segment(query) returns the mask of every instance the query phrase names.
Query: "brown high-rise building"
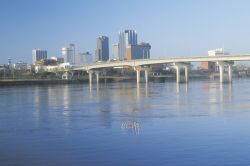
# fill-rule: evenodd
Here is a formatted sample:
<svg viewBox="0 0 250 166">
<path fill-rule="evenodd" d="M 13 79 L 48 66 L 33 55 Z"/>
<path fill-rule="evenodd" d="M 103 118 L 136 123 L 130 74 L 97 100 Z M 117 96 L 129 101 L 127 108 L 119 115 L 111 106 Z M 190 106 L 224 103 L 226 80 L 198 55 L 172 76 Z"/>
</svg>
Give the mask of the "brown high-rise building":
<svg viewBox="0 0 250 166">
<path fill-rule="evenodd" d="M 128 45 L 127 48 L 127 55 L 126 59 L 128 60 L 139 59 L 149 59 L 150 57 L 150 51 L 151 47 L 149 43 L 141 43 L 138 45 Z"/>
</svg>

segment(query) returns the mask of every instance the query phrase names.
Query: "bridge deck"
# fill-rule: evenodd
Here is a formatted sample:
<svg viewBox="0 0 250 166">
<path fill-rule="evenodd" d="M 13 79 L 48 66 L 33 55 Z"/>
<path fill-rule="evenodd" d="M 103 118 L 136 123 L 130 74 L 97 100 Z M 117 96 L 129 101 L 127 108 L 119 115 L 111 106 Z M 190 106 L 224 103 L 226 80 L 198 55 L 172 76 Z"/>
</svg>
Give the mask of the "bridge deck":
<svg viewBox="0 0 250 166">
<path fill-rule="evenodd" d="M 124 61 L 104 62 L 97 63 L 84 66 L 78 67 L 73 68 L 73 70 L 87 70 L 112 67 L 117 67 L 128 66 L 133 67 L 147 65 L 161 64 L 170 63 L 177 63 L 202 62 L 209 61 L 213 62 L 224 61 L 250 61 L 250 54 L 240 54 L 242 55 L 238 55 L 218 56 L 211 56 L 191 57 L 180 57 L 172 58 L 152 59 L 144 59 L 136 60 Z"/>
</svg>

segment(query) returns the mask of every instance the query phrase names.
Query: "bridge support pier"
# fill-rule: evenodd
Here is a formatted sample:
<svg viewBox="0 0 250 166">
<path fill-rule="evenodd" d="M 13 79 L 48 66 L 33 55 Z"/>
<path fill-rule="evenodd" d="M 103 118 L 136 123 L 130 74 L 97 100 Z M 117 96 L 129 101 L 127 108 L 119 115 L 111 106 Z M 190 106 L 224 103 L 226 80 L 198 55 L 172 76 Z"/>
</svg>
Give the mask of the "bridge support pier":
<svg viewBox="0 0 250 166">
<path fill-rule="evenodd" d="M 140 69 L 136 69 L 136 73 L 137 83 L 140 83 Z"/>
<path fill-rule="evenodd" d="M 176 71 L 176 83 L 180 83 L 183 82 L 188 83 L 189 79 L 189 64 L 181 63 L 174 63 L 174 67 Z M 181 67 L 184 67 L 185 76 L 184 80 L 182 77 L 181 79 L 181 75 L 180 73 Z"/>
<path fill-rule="evenodd" d="M 98 85 L 99 81 L 99 77 L 100 71 L 98 71 L 88 70 L 87 72 L 89 75 L 89 84 L 92 84 L 93 80 L 93 74 L 95 74 L 96 78 L 96 82 Z"/>
<path fill-rule="evenodd" d="M 220 83 L 224 83 L 225 82 L 224 77 L 224 67 L 227 66 L 228 66 L 228 81 L 227 79 L 228 83 L 232 83 L 232 66 L 233 62 L 229 61 L 230 62 L 226 62 L 220 61 L 221 62 L 217 62 L 219 66 L 220 78 Z"/>
<path fill-rule="evenodd" d="M 98 85 L 99 81 L 99 71 L 95 71 L 96 78 L 96 82 Z"/>
<path fill-rule="evenodd" d="M 145 81 L 145 83 L 148 83 L 149 77 L 149 72 L 150 68 L 147 66 L 142 67 L 140 66 L 135 66 L 137 67 L 134 67 L 135 72 L 136 70 L 136 77 L 137 81 L 136 79 L 137 83 L 140 83 L 142 81 L 140 79 L 141 71 L 144 71 Z"/>
<path fill-rule="evenodd" d="M 176 72 L 176 83 L 180 83 L 180 66 L 178 65 L 175 66 Z"/>
<path fill-rule="evenodd" d="M 92 84 L 92 79 L 93 71 L 89 70 L 90 71 L 87 71 L 89 75 L 89 84 Z"/>
<path fill-rule="evenodd" d="M 232 83 L 232 65 L 228 65 L 228 79 L 229 83 Z"/>
<path fill-rule="evenodd" d="M 189 79 L 189 70 L 188 66 L 184 66 L 185 72 L 185 82 L 188 83 Z"/>
<path fill-rule="evenodd" d="M 220 64 L 219 66 L 220 74 L 220 83 L 223 83 L 224 81 L 224 64 Z"/>
<path fill-rule="evenodd" d="M 147 68 L 146 70 L 145 68 L 145 82 L 148 83 L 148 73 L 149 73 Z"/>
</svg>

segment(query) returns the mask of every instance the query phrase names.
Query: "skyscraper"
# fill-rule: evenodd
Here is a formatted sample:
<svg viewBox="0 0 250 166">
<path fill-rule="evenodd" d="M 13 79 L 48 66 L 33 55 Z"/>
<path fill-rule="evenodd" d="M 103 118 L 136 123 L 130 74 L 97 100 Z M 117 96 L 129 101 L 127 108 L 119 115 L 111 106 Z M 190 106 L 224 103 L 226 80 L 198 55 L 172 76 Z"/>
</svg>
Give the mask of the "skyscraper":
<svg viewBox="0 0 250 166">
<path fill-rule="evenodd" d="M 140 59 L 150 59 L 150 53 L 151 45 L 149 43 L 141 42 L 140 44 L 136 45 L 129 45 L 127 48 L 127 60 Z"/>
<path fill-rule="evenodd" d="M 105 36 L 101 36 L 97 38 L 96 41 L 97 47 L 95 53 L 96 57 L 96 61 L 105 61 L 109 60 L 109 38 Z"/>
<path fill-rule="evenodd" d="M 119 59 L 122 60 L 126 59 L 127 53 L 127 49 L 128 45 L 137 45 L 137 34 L 135 30 L 126 30 L 123 32 L 119 32 L 119 42 L 118 46 L 119 50 Z"/>
<path fill-rule="evenodd" d="M 119 49 L 118 44 L 113 44 L 112 47 L 112 58 L 115 59 L 119 59 Z"/>
<path fill-rule="evenodd" d="M 36 50 L 32 50 L 32 61 L 35 66 L 35 62 L 40 60 L 44 60 L 47 59 L 47 50 L 46 50 L 34 49 Z"/>
<path fill-rule="evenodd" d="M 84 53 L 78 53 L 77 56 L 76 60 L 76 64 L 81 65 L 85 65 L 93 63 L 93 59 L 92 54 L 91 54 L 88 52 Z"/>
<path fill-rule="evenodd" d="M 63 48 L 62 49 L 62 55 L 64 59 L 65 64 L 66 63 L 75 64 L 75 45 L 73 44 L 69 44 L 69 45 Z"/>
</svg>

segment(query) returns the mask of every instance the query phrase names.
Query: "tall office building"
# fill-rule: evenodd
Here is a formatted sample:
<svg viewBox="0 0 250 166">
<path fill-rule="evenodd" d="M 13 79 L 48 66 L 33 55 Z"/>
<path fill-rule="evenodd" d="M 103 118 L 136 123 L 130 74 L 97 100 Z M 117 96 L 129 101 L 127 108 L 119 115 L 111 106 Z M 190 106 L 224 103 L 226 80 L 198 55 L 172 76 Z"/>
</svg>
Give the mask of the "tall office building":
<svg viewBox="0 0 250 166">
<path fill-rule="evenodd" d="M 101 36 L 97 38 L 96 41 L 97 47 L 95 53 L 96 57 L 96 61 L 105 61 L 109 60 L 109 38 L 105 36 Z"/>
<path fill-rule="evenodd" d="M 62 49 L 62 55 L 64 59 L 64 63 L 76 64 L 75 63 L 75 45 L 73 44 L 69 44 L 69 45 L 63 48 Z"/>
<path fill-rule="evenodd" d="M 84 53 L 78 53 L 76 59 L 76 64 L 81 65 L 85 65 L 93 63 L 93 58 L 92 54 L 91 54 L 88 52 Z"/>
<path fill-rule="evenodd" d="M 145 43 L 143 42 L 137 45 L 129 45 L 127 48 L 127 54 L 126 58 L 127 60 L 140 59 L 150 59 L 150 53 L 151 45 L 149 43 Z"/>
<path fill-rule="evenodd" d="M 36 50 L 32 50 L 32 61 L 35 66 L 35 62 L 38 61 L 47 59 L 47 50 L 46 50 L 34 49 Z"/>
<path fill-rule="evenodd" d="M 115 59 L 119 59 L 119 49 L 118 44 L 113 44 L 112 47 L 112 58 Z"/>
<path fill-rule="evenodd" d="M 127 47 L 130 45 L 137 45 L 137 34 L 135 30 L 126 30 L 123 32 L 119 32 L 119 59 L 122 60 L 126 59 L 127 53 Z"/>
</svg>

